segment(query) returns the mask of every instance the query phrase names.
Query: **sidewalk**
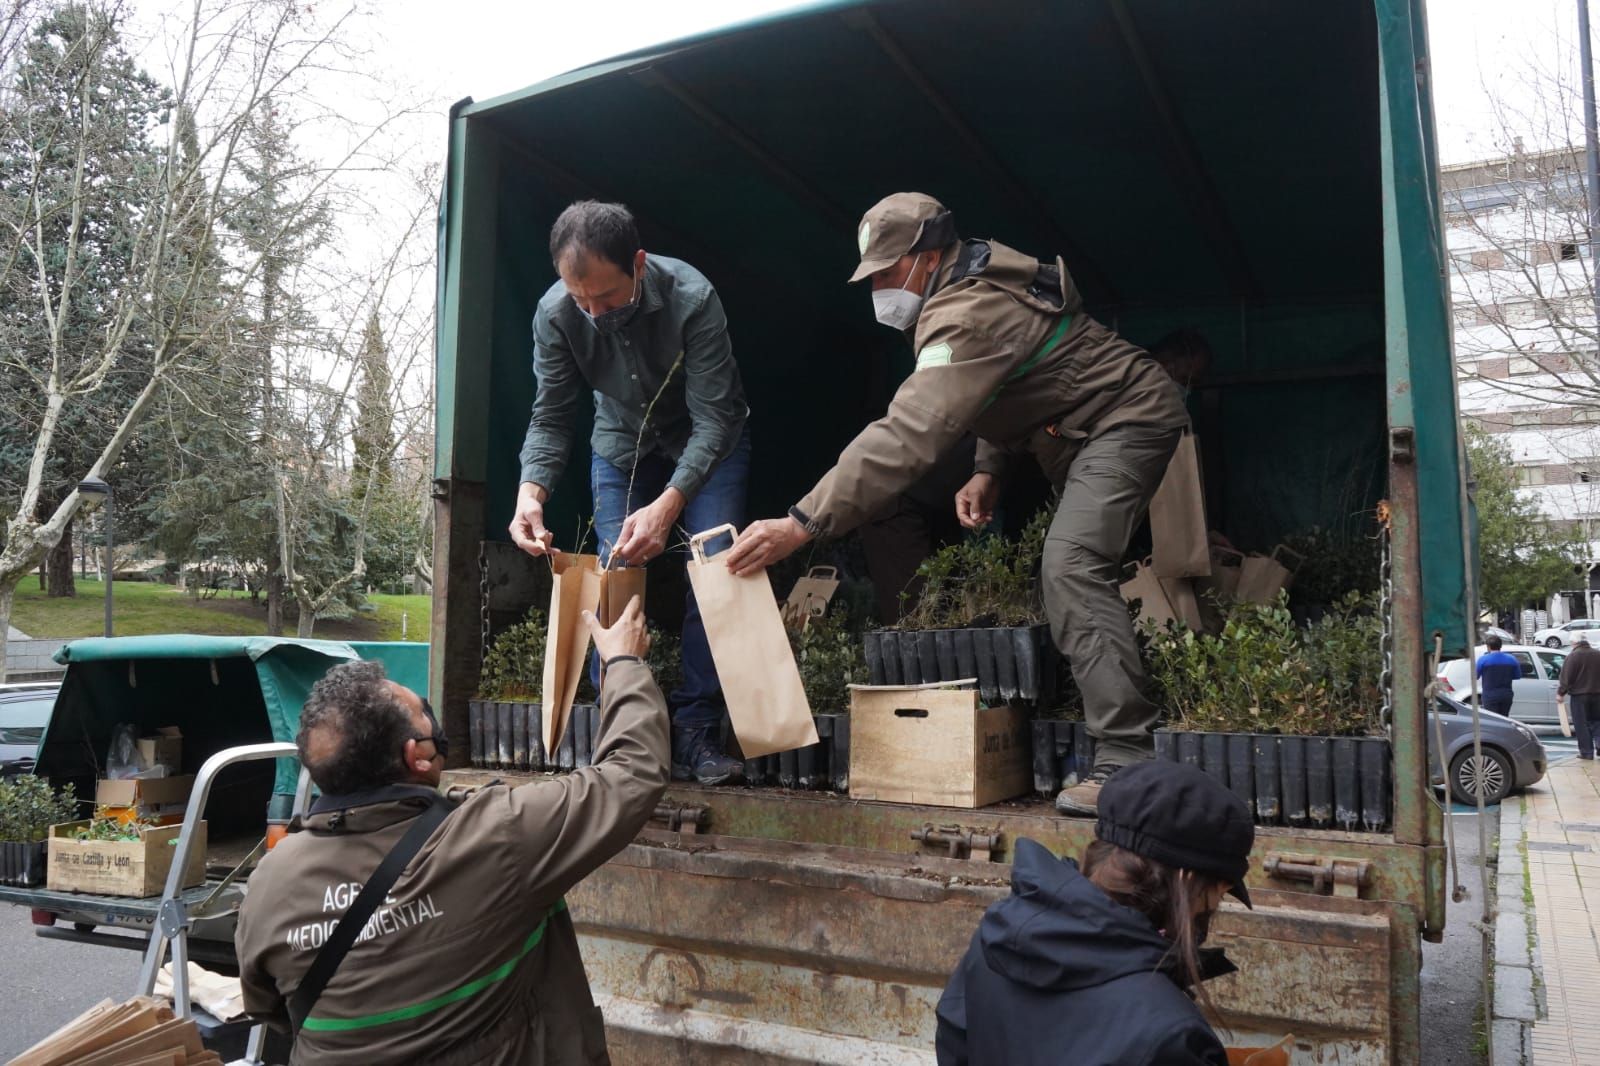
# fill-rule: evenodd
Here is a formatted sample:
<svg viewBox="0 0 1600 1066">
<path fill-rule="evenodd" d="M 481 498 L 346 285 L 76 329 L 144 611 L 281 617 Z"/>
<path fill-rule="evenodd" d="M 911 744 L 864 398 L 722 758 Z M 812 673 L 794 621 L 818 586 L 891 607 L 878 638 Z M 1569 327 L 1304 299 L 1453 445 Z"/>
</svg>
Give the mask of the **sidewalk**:
<svg viewBox="0 0 1600 1066">
<path fill-rule="evenodd" d="M 1600 763 L 1569 759 L 1552 766 L 1546 779 L 1522 796 L 1520 818 L 1514 816 L 1516 800 L 1508 801 L 1502 822 L 1500 881 L 1501 912 L 1496 924 L 1495 1066 L 1513 1066 L 1520 1061 L 1536 1066 L 1579 1066 L 1600 1063 L 1600 924 Z M 1519 1028 L 1521 1039 L 1514 1043 L 1507 1038 L 1511 1028 Z M 1517 937 L 1532 945 L 1518 948 Z"/>
</svg>

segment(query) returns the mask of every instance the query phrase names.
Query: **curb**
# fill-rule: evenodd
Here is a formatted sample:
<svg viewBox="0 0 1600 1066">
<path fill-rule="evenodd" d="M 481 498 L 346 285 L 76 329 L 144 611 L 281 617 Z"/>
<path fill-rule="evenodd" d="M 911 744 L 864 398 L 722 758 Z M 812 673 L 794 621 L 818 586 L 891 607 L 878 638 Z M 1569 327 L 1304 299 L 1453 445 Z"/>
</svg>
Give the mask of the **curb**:
<svg viewBox="0 0 1600 1066">
<path fill-rule="evenodd" d="M 1494 934 L 1493 1004 L 1489 1034 L 1495 1066 L 1527 1066 L 1531 1053 L 1531 1032 L 1538 1013 L 1539 961 L 1532 937 L 1532 908 L 1525 896 L 1527 868 L 1523 799 L 1500 804 L 1500 831 L 1497 856 L 1498 869 Z"/>
</svg>

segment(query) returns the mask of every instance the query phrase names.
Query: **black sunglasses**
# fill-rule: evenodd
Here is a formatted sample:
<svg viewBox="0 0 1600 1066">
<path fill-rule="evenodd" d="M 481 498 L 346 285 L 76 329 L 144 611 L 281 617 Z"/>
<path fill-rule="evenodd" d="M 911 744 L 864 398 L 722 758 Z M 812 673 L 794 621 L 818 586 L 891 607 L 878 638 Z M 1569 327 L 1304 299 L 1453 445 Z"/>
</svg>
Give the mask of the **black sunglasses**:
<svg viewBox="0 0 1600 1066">
<path fill-rule="evenodd" d="M 432 728 L 432 732 L 427 735 L 414 735 L 412 739 L 419 741 L 433 741 L 440 759 L 448 759 L 449 751 L 448 739 L 442 729 L 427 698 L 423 697 L 421 701 L 423 711 Z"/>
</svg>

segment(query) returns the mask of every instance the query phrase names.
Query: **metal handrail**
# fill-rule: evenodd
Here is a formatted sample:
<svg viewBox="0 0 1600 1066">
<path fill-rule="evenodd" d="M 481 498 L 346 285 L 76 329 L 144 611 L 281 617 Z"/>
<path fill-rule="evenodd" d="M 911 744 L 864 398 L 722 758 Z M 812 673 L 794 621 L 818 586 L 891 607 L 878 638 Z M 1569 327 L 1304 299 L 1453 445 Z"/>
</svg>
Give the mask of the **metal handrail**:
<svg viewBox="0 0 1600 1066">
<path fill-rule="evenodd" d="M 147 996 L 154 994 L 156 980 L 165 958 L 168 942 L 172 945 L 174 1010 L 179 1017 L 189 1017 L 191 1013 L 187 973 L 188 955 L 186 940 L 189 918 L 182 900 L 183 884 L 195 841 L 196 831 L 203 817 L 213 781 L 222 770 L 236 763 L 299 756 L 293 743 L 263 743 L 227 748 L 209 757 L 198 772 L 181 827 L 156 920 L 141 968 L 139 994 Z M 296 813 L 303 811 L 310 787 L 309 776 L 302 766 L 294 805 Z"/>
</svg>

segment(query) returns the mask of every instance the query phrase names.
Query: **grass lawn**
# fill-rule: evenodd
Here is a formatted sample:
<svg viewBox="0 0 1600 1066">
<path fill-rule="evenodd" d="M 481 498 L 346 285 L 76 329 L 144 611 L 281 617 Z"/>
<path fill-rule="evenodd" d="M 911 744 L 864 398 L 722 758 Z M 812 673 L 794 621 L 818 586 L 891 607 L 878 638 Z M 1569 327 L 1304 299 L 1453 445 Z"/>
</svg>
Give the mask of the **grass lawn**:
<svg viewBox="0 0 1600 1066">
<path fill-rule="evenodd" d="M 114 632 L 120 636 L 166 633 L 191 633 L 217 635 L 263 635 L 265 631 L 265 602 L 253 603 L 248 594 L 223 591 L 211 599 L 200 599 L 171 586 L 141 581 L 116 581 L 114 589 Z M 97 580 L 76 580 L 76 597 L 51 599 L 40 592 L 36 574 L 23 579 L 16 592 L 11 625 L 35 638 L 68 638 L 103 634 L 103 584 Z M 326 639 L 401 640 L 403 615 L 410 640 L 426 641 L 428 635 L 430 596 L 376 595 L 369 597 L 377 612 L 361 612 L 348 619 L 327 619 L 318 622 L 313 636 Z M 292 615 L 286 635 L 294 636 Z"/>
</svg>

